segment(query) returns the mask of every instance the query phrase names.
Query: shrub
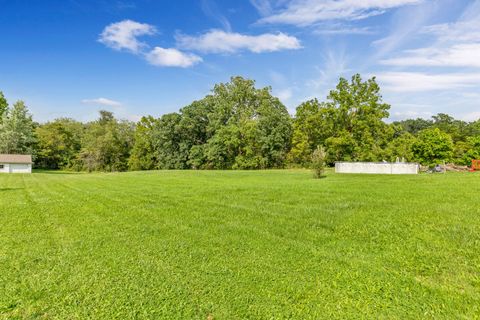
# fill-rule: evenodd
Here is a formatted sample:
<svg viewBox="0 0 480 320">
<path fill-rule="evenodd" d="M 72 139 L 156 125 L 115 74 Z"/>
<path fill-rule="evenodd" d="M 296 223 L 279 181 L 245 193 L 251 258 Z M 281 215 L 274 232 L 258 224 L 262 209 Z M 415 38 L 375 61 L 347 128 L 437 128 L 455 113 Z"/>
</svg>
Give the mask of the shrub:
<svg viewBox="0 0 480 320">
<path fill-rule="evenodd" d="M 311 167 L 313 170 L 313 174 L 315 179 L 322 178 L 324 175 L 325 167 L 325 163 L 326 153 L 323 147 L 324 146 L 318 146 L 315 150 L 312 155 L 311 163 Z"/>
</svg>

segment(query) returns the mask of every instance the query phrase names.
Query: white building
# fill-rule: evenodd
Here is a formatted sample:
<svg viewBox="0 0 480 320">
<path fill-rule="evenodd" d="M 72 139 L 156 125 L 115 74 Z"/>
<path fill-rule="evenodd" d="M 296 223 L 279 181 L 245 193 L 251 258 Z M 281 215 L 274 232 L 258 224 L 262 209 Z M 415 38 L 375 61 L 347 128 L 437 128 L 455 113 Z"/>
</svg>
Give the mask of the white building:
<svg viewBox="0 0 480 320">
<path fill-rule="evenodd" d="M 32 173 L 32 159 L 31 155 L 7 154 L 0 154 L 0 173 Z"/>
</svg>

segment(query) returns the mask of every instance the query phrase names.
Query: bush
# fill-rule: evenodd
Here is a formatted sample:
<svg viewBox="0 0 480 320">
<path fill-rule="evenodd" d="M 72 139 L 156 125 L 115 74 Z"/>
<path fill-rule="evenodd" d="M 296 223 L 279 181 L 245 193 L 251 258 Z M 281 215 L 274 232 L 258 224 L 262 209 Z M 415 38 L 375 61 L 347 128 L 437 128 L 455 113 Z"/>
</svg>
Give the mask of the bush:
<svg viewBox="0 0 480 320">
<path fill-rule="evenodd" d="M 324 175 L 325 167 L 325 163 L 326 153 L 323 147 L 324 146 L 318 146 L 315 150 L 312 155 L 311 163 L 311 167 L 313 170 L 313 174 L 315 179 L 322 178 Z"/>
</svg>

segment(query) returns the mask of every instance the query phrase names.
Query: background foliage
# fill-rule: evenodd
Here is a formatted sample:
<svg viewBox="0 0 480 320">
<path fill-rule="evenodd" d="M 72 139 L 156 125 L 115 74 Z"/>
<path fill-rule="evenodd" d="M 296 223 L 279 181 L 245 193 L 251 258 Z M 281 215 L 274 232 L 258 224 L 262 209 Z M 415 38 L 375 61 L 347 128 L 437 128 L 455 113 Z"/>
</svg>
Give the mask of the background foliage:
<svg viewBox="0 0 480 320">
<path fill-rule="evenodd" d="M 271 87 L 255 88 L 255 81 L 234 76 L 230 82 L 217 84 L 209 95 L 182 108 L 178 112 L 163 115 L 159 118 L 145 116 L 137 123 L 116 119 L 111 112 L 101 111 L 98 119 L 88 123 L 62 118 L 42 124 L 35 123 L 23 102 L 19 101 L 10 106 L 0 91 L 0 153 L 24 153 L 34 155 L 36 167 L 50 169 L 65 169 L 95 171 L 112 171 L 170 169 L 262 169 L 295 166 L 312 167 L 312 154 L 319 145 L 325 150 L 325 162 L 330 165 L 337 161 L 393 161 L 400 159 L 431 165 L 445 161 L 466 165 L 470 164 L 472 159 L 480 159 L 480 120 L 468 123 L 441 113 L 429 119 L 411 119 L 388 123 L 390 105 L 384 102 L 375 78 L 364 80 L 357 74 L 349 80 L 341 78 L 335 89 L 330 92 L 325 102 L 314 99 L 301 103 L 297 108 L 294 117 L 290 116 L 286 108 L 271 92 Z"/>
</svg>

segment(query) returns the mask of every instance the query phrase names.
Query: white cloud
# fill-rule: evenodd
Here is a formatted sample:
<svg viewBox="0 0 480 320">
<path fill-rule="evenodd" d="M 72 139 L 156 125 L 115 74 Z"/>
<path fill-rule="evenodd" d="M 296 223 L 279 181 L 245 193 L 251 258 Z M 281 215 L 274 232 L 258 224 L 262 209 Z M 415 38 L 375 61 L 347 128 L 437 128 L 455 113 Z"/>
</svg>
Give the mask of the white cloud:
<svg viewBox="0 0 480 320">
<path fill-rule="evenodd" d="M 368 17 L 382 14 L 387 10 L 406 5 L 418 4 L 424 0 L 322 0 L 289 0 L 283 9 L 276 13 L 264 17 L 258 21 L 262 23 L 281 24 L 288 24 L 300 26 L 308 26 L 322 21 L 331 20 L 358 20 L 368 18 Z M 267 6 L 261 1 L 251 1 L 260 13 L 268 13 Z"/>
<path fill-rule="evenodd" d="M 111 48 L 118 50 L 125 49 L 136 55 L 141 56 L 151 64 L 156 66 L 175 67 L 180 67 L 185 68 L 190 67 L 202 61 L 202 58 L 194 54 L 186 53 L 174 48 L 169 48 L 155 47 L 151 50 L 146 50 L 148 45 L 137 40 L 137 36 L 153 34 L 156 32 L 156 28 L 148 24 L 141 23 L 130 20 L 123 20 L 123 21 L 111 24 L 106 27 L 101 34 L 99 41 Z M 103 101 L 103 105 L 109 105 L 108 102 Z M 101 103 L 100 98 L 94 102 Z"/>
<path fill-rule="evenodd" d="M 81 101 L 81 102 L 85 104 L 96 105 L 105 106 L 116 107 L 121 106 L 121 103 L 120 102 L 105 98 L 99 97 L 101 98 L 91 99 L 85 99 Z"/>
<path fill-rule="evenodd" d="M 480 67 L 480 43 L 472 43 L 456 44 L 442 48 L 443 47 L 433 47 L 404 51 L 405 56 L 401 57 L 382 60 L 381 63 L 384 64 L 396 66 L 425 66 L 458 67 Z"/>
<path fill-rule="evenodd" d="M 480 19 L 476 18 L 476 19 L 461 21 L 454 23 L 438 24 L 425 27 L 421 30 L 422 33 L 436 35 L 440 41 L 453 41 L 472 42 L 476 42 L 480 41 L 480 33 L 477 31 L 480 30 Z"/>
<path fill-rule="evenodd" d="M 480 120 L 480 111 L 473 111 L 475 112 L 470 112 L 463 115 L 462 118 L 463 120 L 468 121 L 475 121 Z"/>
<path fill-rule="evenodd" d="M 180 67 L 185 68 L 190 67 L 202 61 L 202 58 L 196 55 L 182 52 L 176 49 L 172 48 L 166 48 L 156 47 L 152 50 L 146 54 L 146 60 L 151 64 L 156 66 L 175 67 Z"/>
<path fill-rule="evenodd" d="M 197 37 L 185 35 L 177 35 L 176 38 L 178 46 L 185 49 L 194 50 L 207 53 L 234 53 L 239 51 L 246 50 L 256 53 L 266 52 L 270 52 L 293 49 L 301 49 L 300 41 L 295 37 L 282 33 L 273 34 L 269 33 L 255 36 L 245 35 L 237 33 L 227 32 L 220 30 L 214 29 Z"/>
<path fill-rule="evenodd" d="M 120 22 L 109 24 L 103 31 L 100 36 L 99 41 L 111 48 L 118 50 L 124 49 L 142 57 L 151 64 L 156 66 L 171 67 L 180 67 L 185 68 L 193 66 L 203 61 L 201 57 L 192 53 L 184 52 L 176 48 L 164 48 L 157 46 L 147 51 L 148 45 L 139 41 L 137 38 L 142 35 L 154 34 L 156 30 L 154 26 L 129 20 L 125 20 Z M 209 53 L 234 53 L 243 50 L 248 50 L 255 53 L 270 52 L 291 49 L 297 49 L 301 48 L 300 41 L 296 38 L 283 33 L 271 34 L 270 33 L 253 36 L 219 30 L 214 29 L 197 37 L 185 35 L 176 35 L 177 47 L 181 48 Z M 213 10 L 207 1 L 203 1 L 205 7 L 209 10 Z"/>
<path fill-rule="evenodd" d="M 447 90 L 478 87 L 480 80 L 480 73 L 451 73 L 429 74 L 417 72 L 385 72 L 377 75 L 379 82 L 385 85 L 385 89 L 392 92 L 413 92 L 432 91 Z"/>
<path fill-rule="evenodd" d="M 433 115 L 432 112 L 428 111 L 407 110 L 406 110 L 404 111 L 399 111 L 393 112 L 392 117 L 393 118 L 397 120 L 402 119 L 423 118 L 429 118 Z M 394 107 L 405 107 L 400 104 L 398 104 Z M 414 106 L 409 106 L 412 107 L 417 108 L 420 106 L 412 105 Z"/>
<path fill-rule="evenodd" d="M 124 49 L 136 53 L 137 53 L 147 45 L 137 39 L 139 36 L 146 35 L 151 35 L 156 32 L 156 28 L 153 26 L 145 23 L 141 23 L 130 20 L 125 20 L 111 24 L 105 27 L 99 38 L 99 41 L 107 46 L 116 50 L 120 50 Z"/>
</svg>

